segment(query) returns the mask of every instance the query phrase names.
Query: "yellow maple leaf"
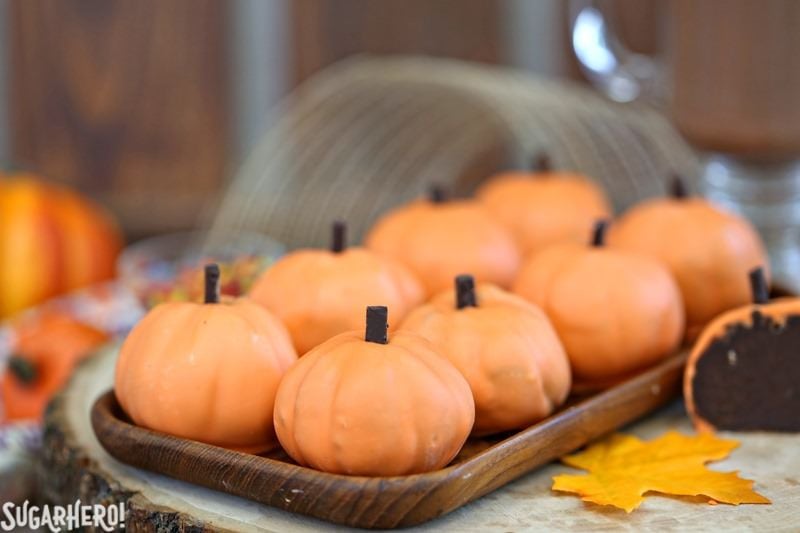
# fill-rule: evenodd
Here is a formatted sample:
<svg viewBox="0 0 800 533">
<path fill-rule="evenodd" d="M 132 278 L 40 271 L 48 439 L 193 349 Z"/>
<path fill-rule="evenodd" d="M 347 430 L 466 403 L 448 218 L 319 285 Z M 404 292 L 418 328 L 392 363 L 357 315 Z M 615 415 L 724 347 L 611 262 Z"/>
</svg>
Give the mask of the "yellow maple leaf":
<svg viewBox="0 0 800 533">
<path fill-rule="evenodd" d="M 618 507 L 630 513 L 640 505 L 646 492 L 653 491 L 667 494 L 691 496 L 703 495 L 719 502 L 737 505 L 741 503 L 771 503 L 768 499 L 755 492 L 752 488 L 754 482 L 738 477 L 738 472 L 723 473 L 709 470 L 704 466 L 706 462 L 725 458 L 738 445 L 737 441 L 718 438 L 711 433 L 689 436 L 672 431 L 652 441 L 645 442 L 633 436 L 616 434 L 578 453 L 561 458 L 565 464 L 589 471 L 588 475 L 559 475 L 554 477 L 553 490 L 577 493 L 585 501 Z"/>
</svg>

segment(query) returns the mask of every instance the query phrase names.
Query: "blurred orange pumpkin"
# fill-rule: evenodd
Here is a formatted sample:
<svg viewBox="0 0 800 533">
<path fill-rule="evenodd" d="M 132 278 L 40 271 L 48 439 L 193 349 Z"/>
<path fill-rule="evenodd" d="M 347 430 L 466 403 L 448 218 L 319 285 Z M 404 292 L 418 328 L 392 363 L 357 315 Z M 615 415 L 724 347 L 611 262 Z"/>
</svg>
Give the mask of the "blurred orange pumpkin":
<svg viewBox="0 0 800 533">
<path fill-rule="evenodd" d="M 423 289 L 412 273 L 399 262 L 359 247 L 346 248 L 345 225 L 340 222 L 333 225 L 332 249 L 304 249 L 289 253 L 264 272 L 252 287 L 250 297 L 271 312 L 286 325 L 298 354 L 302 355 L 335 335 L 358 328 L 363 322 L 363 310 L 367 305 L 377 302 L 384 303 L 391 307 L 398 322 L 424 299 Z"/>
<path fill-rule="evenodd" d="M 612 211 L 610 203 L 601 187 L 587 177 L 575 172 L 557 171 L 551 169 L 548 158 L 541 156 L 535 170 L 506 172 L 492 177 L 477 190 L 476 197 L 491 213 L 501 223 L 512 233 L 523 254 L 531 254 L 549 245 L 564 242 L 583 243 L 597 219 L 611 217 Z"/>
<path fill-rule="evenodd" d="M 51 311 L 22 322 L 15 329 L 14 353 L 9 359 L 0 390 L 2 401 L 2 421 L 41 419 L 46 405 L 51 397 L 68 379 L 75 365 L 93 350 L 107 341 L 106 334 L 63 313 Z"/>
<path fill-rule="evenodd" d="M 684 330 L 684 311 L 678 286 L 666 266 L 651 257 L 626 250 L 613 249 L 604 245 L 606 221 L 597 222 L 591 246 L 566 243 L 550 246 L 534 255 L 523 265 L 514 287 L 515 292 L 541 307 L 553 323 L 566 350 L 572 366 L 575 388 L 584 389 L 607 386 L 665 358 L 679 346 Z"/>
<path fill-rule="evenodd" d="M 112 218 L 97 205 L 67 188 L 42 181 L 30 174 L 13 174 L 0 178 L 0 291 L 3 296 L 0 300 L 0 318 L 5 318 L 23 309 L 62 293 L 113 277 L 116 257 L 122 246 L 122 238 Z"/>
<path fill-rule="evenodd" d="M 702 198 L 689 196 L 681 179 L 674 178 L 671 197 L 650 199 L 635 206 L 621 216 L 609 232 L 609 246 L 648 255 L 662 262 L 670 269 L 680 288 L 685 307 L 687 323 L 687 337 L 694 340 L 708 322 L 727 310 L 747 304 L 750 296 L 750 289 L 747 283 L 747 272 L 759 266 L 765 266 L 765 275 L 769 278 L 768 257 L 757 230 L 744 218 L 729 212 Z"/>
<path fill-rule="evenodd" d="M 412 271 L 424 286 L 428 296 L 450 288 L 453 278 L 463 272 L 468 271 L 480 282 L 489 282 L 505 288 L 510 286 L 520 265 L 520 253 L 511 235 L 504 226 L 497 222 L 481 203 L 470 200 L 445 201 L 440 189 L 433 189 L 430 200 L 417 200 L 391 211 L 378 220 L 365 238 L 365 244 L 368 249 L 402 263 Z"/>
</svg>

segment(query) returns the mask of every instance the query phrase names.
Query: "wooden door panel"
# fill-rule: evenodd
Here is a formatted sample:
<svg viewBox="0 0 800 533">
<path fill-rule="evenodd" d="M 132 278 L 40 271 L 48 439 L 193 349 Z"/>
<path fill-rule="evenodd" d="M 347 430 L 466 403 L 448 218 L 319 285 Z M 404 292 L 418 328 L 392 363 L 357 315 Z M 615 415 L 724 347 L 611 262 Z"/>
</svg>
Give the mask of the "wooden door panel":
<svg viewBox="0 0 800 533">
<path fill-rule="evenodd" d="M 17 164 L 99 195 L 121 216 L 127 228 L 135 234 L 192 224 L 198 207 L 220 188 L 228 146 L 226 3 L 220 0 L 12 0 L 9 11 L 11 152 Z"/>
</svg>

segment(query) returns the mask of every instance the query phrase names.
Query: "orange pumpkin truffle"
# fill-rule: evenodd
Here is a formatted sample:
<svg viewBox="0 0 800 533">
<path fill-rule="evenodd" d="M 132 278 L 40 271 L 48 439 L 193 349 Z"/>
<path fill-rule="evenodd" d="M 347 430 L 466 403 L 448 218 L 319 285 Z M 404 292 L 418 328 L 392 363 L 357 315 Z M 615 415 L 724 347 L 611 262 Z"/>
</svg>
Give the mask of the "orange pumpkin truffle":
<svg viewBox="0 0 800 533">
<path fill-rule="evenodd" d="M 536 172 L 513 171 L 494 176 L 478 189 L 476 196 L 490 211 L 493 216 L 511 231 L 523 253 L 530 254 L 552 244 L 563 242 L 583 243 L 597 219 L 611 217 L 612 209 L 604 192 L 597 184 L 579 173 L 551 171 L 548 158 L 541 158 Z"/>
<path fill-rule="evenodd" d="M 699 431 L 722 430 L 745 431 L 800 431 L 800 357 L 796 348 L 800 342 L 800 299 L 790 298 L 769 302 L 767 282 L 762 269 L 758 268 L 750 273 L 753 298 L 752 303 L 729 311 L 714 319 L 703 331 L 691 352 L 684 375 L 684 394 L 687 410 Z"/>
<path fill-rule="evenodd" d="M 687 336 L 694 339 L 708 321 L 726 310 L 746 304 L 749 300 L 747 273 L 755 267 L 767 264 L 768 259 L 758 233 L 746 219 L 723 210 L 706 200 L 687 196 L 683 182 L 676 179 L 671 197 L 650 200 L 633 207 L 623 215 L 610 231 L 609 246 L 642 253 L 660 260 L 670 269 L 680 288 L 684 302 L 687 322 Z"/>
<path fill-rule="evenodd" d="M 482 205 L 474 201 L 462 200 L 445 201 L 438 190 L 430 200 L 418 200 L 392 211 L 378 221 L 366 237 L 366 245 L 369 249 L 402 262 L 415 273 L 423 284 L 429 296 L 449 287 L 454 277 L 465 270 L 471 272 L 478 281 L 493 283 L 503 287 L 509 287 L 519 267 L 520 255 L 511 235 Z"/>
<path fill-rule="evenodd" d="M 444 467 L 455 457 L 469 434 L 474 420 L 474 404 L 468 384 L 456 369 L 425 339 L 415 334 L 399 331 L 387 340 L 386 307 L 368 307 L 366 333 L 350 332 L 336 336 L 306 354 L 286 375 L 279 388 L 275 406 L 276 431 L 281 444 L 288 454 L 299 463 L 323 471 L 348 475 L 389 476 L 421 473 Z"/>
<path fill-rule="evenodd" d="M 250 297 L 280 318 L 287 327 L 297 350 L 301 355 L 337 334 L 359 328 L 363 321 L 363 310 L 367 305 L 377 302 L 384 302 L 391 308 L 399 321 L 414 307 L 423 301 L 424 295 L 421 285 L 410 271 L 400 263 L 362 248 L 345 248 L 345 226 L 337 222 L 333 227 L 333 242 L 331 250 L 299 250 L 282 257 L 257 280 L 250 293 Z"/>
<path fill-rule="evenodd" d="M 176 302 L 161 304 L 149 312 L 133 329 L 122 346 L 116 368 L 115 394 L 123 409 L 137 425 L 162 432 L 219 446 L 249 452 L 265 451 L 275 444 L 272 416 L 275 396 L 280 379 L 296 358 L 288 333 L 278 320 L 257 304 L 244 299 L 226 303 L 219 302 L 218 268 L 211 264 L 206 271 L 206 303 Z"/>
<path fill-rule="evenodd" d="M 415 332 L 430 340 L 441 354 L 448 358 L 467 380 L 473 393 L 476 412 L 473 434 L 486 434 L 529 426 L 546 417 L 565 401 L 570 389 L 571 379 L 568 359 L 551 323 L 539 308 L 519 297 L 489 284 L 479 285 L 476 291 L 472 276 L 458 276 L 455 289 L 442 292 L 425 305 L 412 312 L 401 326 L 401 330 Z"/>
<path fill-rule="evenodd" d="M 658 361 L 673 352 L 679 345 L 683 334 L 684 316 L 679 289 L 666 267 L 654 259 L 640 254 L 610 248 L 603 245 L 606 222 L 599 222 L 596 229 L 591 247 L 569 243 L 549 247 L 530 258 L 523 267 L 514 287 L 514 291 L 542 308 L 553 323 L 565 347 L 571 363 L 574 380 L 584 386 L 607 384 Z"/>
</svg>

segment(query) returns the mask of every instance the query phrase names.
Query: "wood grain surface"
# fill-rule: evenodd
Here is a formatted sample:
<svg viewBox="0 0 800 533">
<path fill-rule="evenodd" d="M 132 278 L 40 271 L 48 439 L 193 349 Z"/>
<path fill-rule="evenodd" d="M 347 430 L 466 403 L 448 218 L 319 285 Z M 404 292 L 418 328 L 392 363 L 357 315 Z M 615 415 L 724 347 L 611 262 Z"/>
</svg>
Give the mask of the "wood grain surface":
<svg viewBox="0 0 800 533">
<path fill-rule="evenodd" d="M 139 428 L 126 420 L 111 390 L 100 397 L 92 408 L 91 421 L 97 438 L 110 454 L 128 464 L 293 512 L 344 525 L 366 528 L 388 528 L 412 526 L 446 514 L 579 447 L 650 412 L 678 394 L 686 355 L 681 353 L 628 381 L 572 405 L 540 423 L 497 442 L 474 441 L 448 468 L 426 474 L 380 478 L 333 475 L 290 464 L 281 454 L 265 457 L 228 450 Z"/>
<path fill-rule="evenodd" d="M 217 193 L 222 183 L 228 145 L 227 3 L 220 0 L 77 0 L 12 0 L 9 11 L 9 66 L 12 155 L 16 164 L 96 194 L 120 216 L 124 225 L 135 234 L 192 225 L 202 204 Z"/>
</svg>

